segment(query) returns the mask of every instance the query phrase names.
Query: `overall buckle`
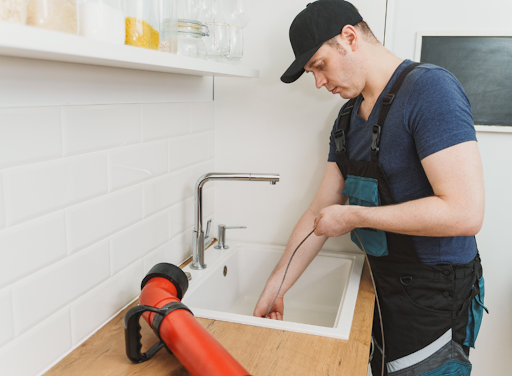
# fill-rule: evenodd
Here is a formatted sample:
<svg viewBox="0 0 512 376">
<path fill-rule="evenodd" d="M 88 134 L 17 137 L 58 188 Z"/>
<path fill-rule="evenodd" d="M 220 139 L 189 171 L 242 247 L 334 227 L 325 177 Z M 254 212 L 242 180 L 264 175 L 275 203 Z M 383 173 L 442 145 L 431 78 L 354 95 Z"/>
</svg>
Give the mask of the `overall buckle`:
<svg viewBox="0 0 512 376">
<path fill-rule="evenodd" d="M 343 129 L 338 129 L 340 130 L 336 130 L 334 134 L 335 138 L 336 150 L 337 153 L 346 151 L 345 142 L 345 133 Z"/>
<path fill-rule="evenodd" d="M 343 116 L 350 115 L 352 111 L 353 107 L 354 106 L 348 106 L 342 111 L 341 116 Z"/>
<path fill-rule="evenodd" d="M 383 99 L 383 105 L 391 105 L 395 97 L 395 95 L 393 94 L 386 94 L 384 98 Z"/>
<path fill-rule="evenodd" d="M 378 125 L 374 125 L 373 127 L 372 136 L 372 142 L 371 149 L 378 152 L 380 150 L 379 145 L 380 145 L 381 131 L 382 127 Z"/>
</svg>

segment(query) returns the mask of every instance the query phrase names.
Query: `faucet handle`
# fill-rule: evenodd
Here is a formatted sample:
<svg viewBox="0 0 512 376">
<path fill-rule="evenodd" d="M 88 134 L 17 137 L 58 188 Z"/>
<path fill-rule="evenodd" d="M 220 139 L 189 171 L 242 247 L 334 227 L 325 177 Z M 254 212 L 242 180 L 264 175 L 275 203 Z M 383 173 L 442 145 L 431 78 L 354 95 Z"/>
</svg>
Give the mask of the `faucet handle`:
<svg viewBox="0 0 512 376">
<path fill-rule="evenodd" d="M 205 236 L 204 238 L 205 240 L 209 238 L 209 236 L 211 225 L 212 219 L 209 219 L 207 222 L 207 224 Z"/>
<path fill-rule="evenodd" d="M 223 224 L 219 224 L 221 225 L 218 225 L 218 244 L 213 248 L 218 249 L 228 249 L 229 247 L 225 242 L 225 230 L 228 229 L 244 229 L 248 227 L 246 226 L 227 226 Z"/>
</svg>

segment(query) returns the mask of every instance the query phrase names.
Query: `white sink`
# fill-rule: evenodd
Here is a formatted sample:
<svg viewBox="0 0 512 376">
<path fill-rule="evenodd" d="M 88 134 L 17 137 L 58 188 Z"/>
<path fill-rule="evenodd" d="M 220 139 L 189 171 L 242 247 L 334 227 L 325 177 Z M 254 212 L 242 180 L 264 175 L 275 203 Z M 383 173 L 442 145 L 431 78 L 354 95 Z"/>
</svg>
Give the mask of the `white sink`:
<svg viewBox="0 0 512 376">
<path fill-rule="evenodd" d="M 205 251 L 205 261 L 207 268 L 203 270 L 194 270 L 187 266 L 182 270 L 191 273 L 192 278 L 189 282 L 189 288 L 182 302 L 187 305 L 197 317 L 290 331 L 348 340 L 350 332 L 364 259 L 364 255 L 355 253 L 336 253 L 322 250 L 284 298 L 284 320 L 280 321 L 261 318 L 252 316 L 254 308 L 267 280 L 284 251 L 286 247 L 238 242 L 230 242 L 230 249 L 222 251 L 211 247 Z M 224 277 L 225 267 L 227 272 Z"/>
</svg>

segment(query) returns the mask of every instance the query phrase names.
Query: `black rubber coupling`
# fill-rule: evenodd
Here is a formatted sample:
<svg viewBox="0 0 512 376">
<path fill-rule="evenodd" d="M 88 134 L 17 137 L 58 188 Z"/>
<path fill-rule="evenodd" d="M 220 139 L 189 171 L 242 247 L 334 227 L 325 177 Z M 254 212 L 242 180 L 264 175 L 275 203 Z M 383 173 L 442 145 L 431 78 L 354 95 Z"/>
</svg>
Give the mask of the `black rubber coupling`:
<svg viewBox="0 0 512 376">
<path fill-rule="evenodd" d="M 168 263 L 159 263 L 152 267 L 143 280 L 141 284 L 141 291 L 147 282 L 151 279 L 155 277 L 159 277 L 164 278 L 170 281 L 175 287 L 177 291 L 178 296 L 177 297 L 180 301 L 182 299 L 188 289 L 188 279 L 186 275 L 178 266 Z"/>
</svg>

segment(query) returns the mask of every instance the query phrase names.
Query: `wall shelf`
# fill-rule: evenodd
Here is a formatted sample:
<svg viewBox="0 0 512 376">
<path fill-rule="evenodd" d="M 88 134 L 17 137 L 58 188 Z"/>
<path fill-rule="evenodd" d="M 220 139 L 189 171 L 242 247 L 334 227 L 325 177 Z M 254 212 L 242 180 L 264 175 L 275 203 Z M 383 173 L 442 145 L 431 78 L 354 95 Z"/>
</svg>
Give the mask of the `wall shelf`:
<svg viewBox="0 0 512 376">
<path fill-rule="evenodd" d="M 259 77 L 259 71 L 251 68 L 191 58 L 140 48 L 103 42 L 75 35 L 51 31 L 29 26 L 5 23 L 0 21 L 0 55 L 6 56 L 17 57 L 102 66 L 142 70 L 190 75 L 207 76 L 242 77 L 253 78 Z"/>
</svg>

